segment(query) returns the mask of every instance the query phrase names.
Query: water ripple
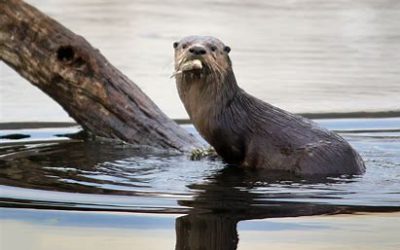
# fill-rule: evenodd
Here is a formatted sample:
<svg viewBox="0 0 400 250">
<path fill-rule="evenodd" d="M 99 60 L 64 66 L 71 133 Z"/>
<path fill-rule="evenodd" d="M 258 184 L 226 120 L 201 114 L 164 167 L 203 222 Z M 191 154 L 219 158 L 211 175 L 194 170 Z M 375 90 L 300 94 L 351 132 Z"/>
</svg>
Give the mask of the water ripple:
<svg viewBox="0 0 400 250">
<path fill-rule="evenodd" d="M 275 176 L 266 176 L 256 171 L 247 171 L 232 167 L 226 167 L 222 161 L 192 161 L 185 155 L 170 154 L 163 152 L 144 152 L 139 148 L 126 145 L 69 140 L 47 141 L 42 142 L 26 141 L 16 144 L 0 144 L 0 181 L 2 185 L 0 202 L 1 206 L 54 207 L 63 209 L 137 211 L 148 212 L 186 212 L 192 209 L 208 209 L 215 210 L 259 208 L 268 209 L 291 206 L 302 211 L 318 206 L 328 207 L 337 211 L 343 211 L 343 207 L 364 211 L 388 209 L 400 211 L 400 138 L 397 131 L 390 132 L 397 123 L 386 123 L 391 129 L 381 132 L 375 127 L 373 132 L 368 132 L 361 126 L 355 126 L 363 122 L 361 118 L 359 122 L 349 122 L 348 128 L 341 127 L 345 137 L 361 154 L 367 165 L 367 174 L 360 176 L 343 176 L 320 179 L 282 178 Z M 339 130 L 342 122 L 325 120 L 320 123 Z M 370 121 L 370 125 L 383 123 L 378 121 Z M 193 128 L 187 128 L 193 132 Z"/>
</svg>

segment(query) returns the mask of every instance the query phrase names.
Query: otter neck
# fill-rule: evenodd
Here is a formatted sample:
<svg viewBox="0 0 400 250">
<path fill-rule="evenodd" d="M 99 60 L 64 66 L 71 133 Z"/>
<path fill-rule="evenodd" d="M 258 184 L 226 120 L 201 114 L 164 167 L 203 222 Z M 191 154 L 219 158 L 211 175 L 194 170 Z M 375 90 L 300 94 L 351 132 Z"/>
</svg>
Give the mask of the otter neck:
<svg viewBox="0 0 400 250">
<path fill-rule="evenodd" d="M 230 104 L 235 96 L 240 92 L 233 71 L 229 69 L 223 77 L 218 78 L 213 75 L 201 77 L 191 77 L 190 73 L 177 77 L 177 84 L 179 95 L 191 120 L 199 131 L 205 136 L 206 131 L 212 131 L 211 124 L 215 124 L 215 118 L 221 115 L 223 112 Z"/>
</svg>

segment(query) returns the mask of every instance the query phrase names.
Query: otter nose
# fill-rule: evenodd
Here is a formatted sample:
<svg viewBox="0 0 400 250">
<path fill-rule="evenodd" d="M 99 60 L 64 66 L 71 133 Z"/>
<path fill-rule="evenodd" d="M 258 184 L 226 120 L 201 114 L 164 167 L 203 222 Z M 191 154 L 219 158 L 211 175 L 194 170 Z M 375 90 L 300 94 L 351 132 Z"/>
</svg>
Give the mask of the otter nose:
<svg viewBox="0 0 400 250">
<path fill-rule="evenodd" d="M 191 53 L 197 55 L 202 55 L 206 54 L 206 49 L 204 47 L 198 46 L 194 46 L 190 48 L 189 51 Z"/>
</svg>

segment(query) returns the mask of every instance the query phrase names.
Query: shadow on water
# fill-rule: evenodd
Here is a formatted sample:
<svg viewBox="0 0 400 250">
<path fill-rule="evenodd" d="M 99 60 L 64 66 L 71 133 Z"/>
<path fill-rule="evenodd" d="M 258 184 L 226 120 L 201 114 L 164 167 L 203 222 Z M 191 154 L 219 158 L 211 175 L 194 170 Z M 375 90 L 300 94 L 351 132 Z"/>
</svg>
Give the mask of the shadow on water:
<svg viewBox="0 0 400 250">
<path fill-rule="evenodd" d="M 236 249 L 238 241 L 237 225 L 241 221 L 268 218 L 360 213 L 369 212 L 393 212 L 400 211 L 400 185 L 399 136 L 398 132 L 370 133 L 357 133 L 350 131 L 344 136 L 353 144 L 366 160 L 368 171 L 364 176 L 343 176 L 319 179 L 287 178 L 262 174 L 256 171 L 247 171 L 233 167 L 226 167 L 221 161 L 190 161 L 187 156 L 152 151 L 123 144 L 115 144 L 107 142 L 84 142 L 77 140 L 61 140 L 10 142 L 0 144 L 0 178 L 1 188 L 0 207 L 103 211 L 122 211 L 148 213 L 168 213 L 185 214 L 176 219 L 176 249 Z"/>
</svg>

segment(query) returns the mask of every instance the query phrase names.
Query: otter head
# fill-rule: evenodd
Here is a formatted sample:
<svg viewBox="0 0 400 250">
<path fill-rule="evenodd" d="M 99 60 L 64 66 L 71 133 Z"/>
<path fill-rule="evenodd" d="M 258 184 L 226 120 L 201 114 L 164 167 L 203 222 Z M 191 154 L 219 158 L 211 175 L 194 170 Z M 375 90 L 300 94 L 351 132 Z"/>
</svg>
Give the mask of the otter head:
<svg viewBox="0 0 400 250">
<path fill-rule="evenodd" d="M 231 68 L 231 62 L 228 53 L 230 52 L 230 48 L 222 43 L 219 39 L 208 36 L 189 36 L 182 39 L 178 42 L 174 42 L 173 46 L 175 50 L 175 76 L 178 82 L 182 81 L 187 82 L 193 82 L 190 80 L 223 81 L 223 79 Z"/>
<path fill-rule="evenodd" d="M 214 37 L 206 36 L 189 36 L 173 44 L 175 51 L 175 77 L 179 95 L 190 118 L 194 125 L 205 138 L 209 138 L 210 127 L 212 122 L 210 118 L 217 116 L 232 99 L 238 89 L 232 69 L 231 61 L 229 57 L 230 48 Z"/>
</svg>

